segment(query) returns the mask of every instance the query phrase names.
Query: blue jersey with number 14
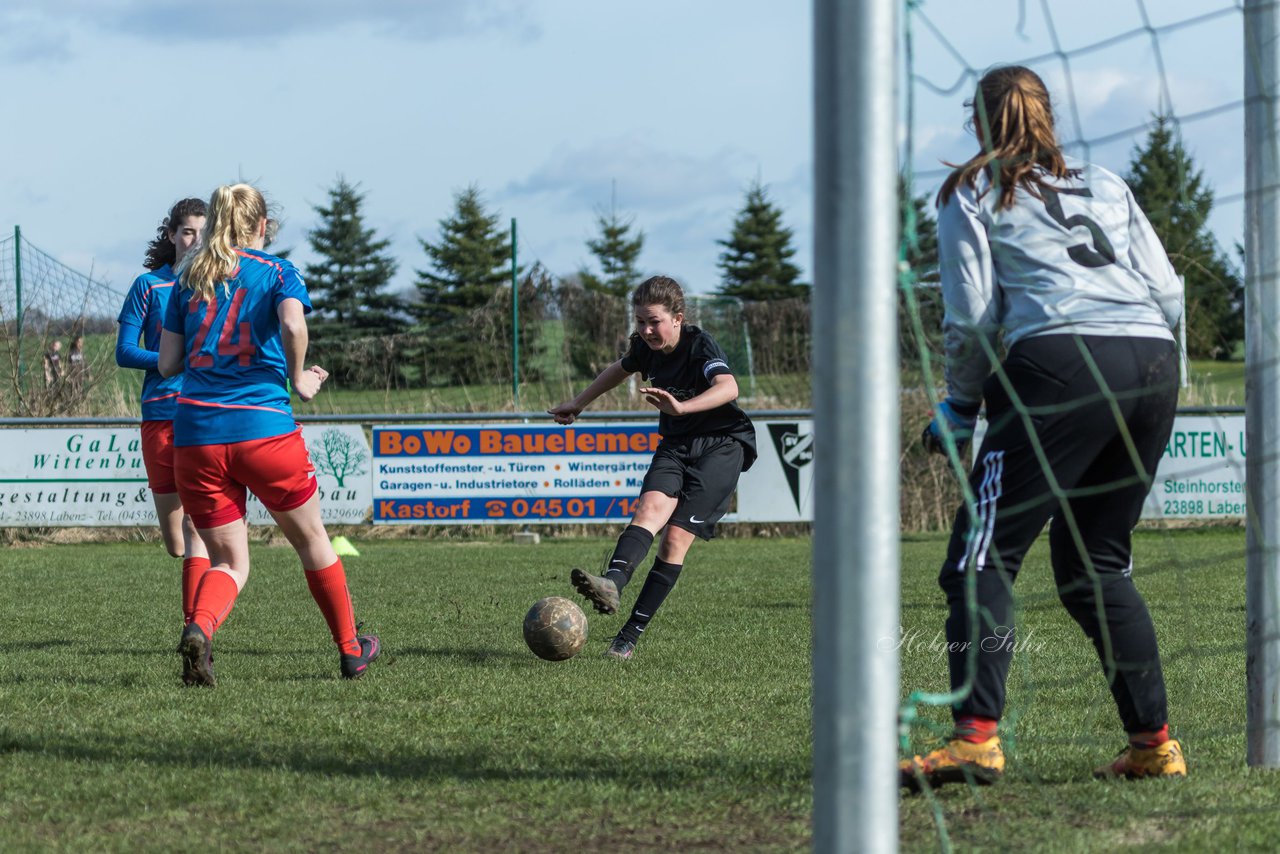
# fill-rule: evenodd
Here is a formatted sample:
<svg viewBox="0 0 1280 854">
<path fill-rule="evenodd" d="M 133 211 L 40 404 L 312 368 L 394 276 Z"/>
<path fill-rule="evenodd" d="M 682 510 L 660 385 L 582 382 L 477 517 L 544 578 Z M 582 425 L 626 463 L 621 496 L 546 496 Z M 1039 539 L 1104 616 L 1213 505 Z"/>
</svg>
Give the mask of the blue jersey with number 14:
<svg viewBox="0 0 1280 854">
<path fill-rule="evenodd" d="M 287 434 L 296 430 L 287 384 L 287 369 L 276 307 L 287 298 L 299 299 L 308 314 L 312 308 L 304 282 L 292 262 L 259 251 L 236 248 L 241 264 L 226 283 L 216 286 L 216 300 L 212 304 L 192 299 L 194 295 L 181 278 L 168 306 L 163 328 L 185 336 L 184 380 L 174 421 L 174 446 L 226 444 Z"/>
</svg>

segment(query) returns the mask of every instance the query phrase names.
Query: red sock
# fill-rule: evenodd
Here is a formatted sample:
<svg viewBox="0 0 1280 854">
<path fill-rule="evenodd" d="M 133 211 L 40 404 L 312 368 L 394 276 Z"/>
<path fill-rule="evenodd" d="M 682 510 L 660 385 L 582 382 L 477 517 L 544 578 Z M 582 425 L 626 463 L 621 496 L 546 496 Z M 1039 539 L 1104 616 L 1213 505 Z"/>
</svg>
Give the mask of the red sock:
<svg viewBox="0 0 1280 854">
<path fill-rule="evenodd" d="M 1159 729 L 1154 731 L 1128 733 L 1129 742 L 1132 747 L 1142 749 L 1148 749 L 1156 747 L 1170 740 L 1167 723 Z"/>
<path fill-rule="evenodd" d="M 233 606 L 238 593 L 236 582 L 228 573 L 214 569 L 209 569 L 204 573 L 195 596 L 192 621 L 200 627 L 210 639 L 225 620 Z"/>
<path fill-rule="evenodd" d="M 353 611 L 342 561 L 338 559 L 334 564 L 323 569 L 305 571 L 308 586 L 330 629 L 332 637 L 342 653 L 350 655 L 360 655 L 361 649 L 357 641 Z"/>
<path fill-rule="evenodd" d="M 976 744 L 985 742 L 997 734 L 998 721 L 994 718 L 979 716 L 965 716 L 955 720 L 954 737 Z"/>
<path fill-rule="evenodd" d="M 210 568 L 210 560 L 206 557 L 189 557 L 182 560 L 182 605 L 184 620 L 184 625 L 192 621 L 195 605 L 196 593 L 203 575 Z"/>
</svg>

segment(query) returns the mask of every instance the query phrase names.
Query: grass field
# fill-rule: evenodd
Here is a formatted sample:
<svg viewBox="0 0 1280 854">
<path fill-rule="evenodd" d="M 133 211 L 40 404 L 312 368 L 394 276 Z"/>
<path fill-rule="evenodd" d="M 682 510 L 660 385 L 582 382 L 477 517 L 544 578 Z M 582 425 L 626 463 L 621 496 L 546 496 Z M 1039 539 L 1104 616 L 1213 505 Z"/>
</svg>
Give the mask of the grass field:
<svg viewBox="0 0 1280 854">
<path fill-rule="evenodd" d="M 589 380 L 564 378 L 565 364 L 558 362 L 555 370 L 546 369 L 545 376 L 561 378 L 522 383 L 517 407 L 510 382 L 467 386 L 416 388 L 344 388 L 336 378 L 327 385 L 312 403 L 295 403 L 298 414 L 402 413 L 542 411 L 576 394 Z M 114 363 L 114 335 L 102 334 L 86 335 L 86 353 L 91 367 L 86 399 L 69 407 L 56 407 L 56 415 L 136 416 L 142 376 L 140 371 L 120 369 Z M 1244 362 L 1199 360 L 1190 363 L 1190 382 L 1181 395 L 1181 406 L 1241 407 L 1244 403 Z M 806 375 L 760 374 L 751 379 L 741 377 L 742 405 L 749 410 L 807 408 L 811 406 L 810 378 Z M 644 409 L 648 406 L 624 386 L 603 396 L 592 408 L 598 411 Z M 34 338 L 24 344 L 29 383 L 41 384 L 40 357 L 47 342 Z M 903 388 L 920 389 L 920 374 L 907 371 L 900 377 Z M 14 416 L 21 413 L 11 400 L 0 408 Z"/>
<path fill-rule="evenodd" d="M 1280 787 L 1273 772 L 1248 770 L 1245 763 L 1244 532 L 1235 528 L 1144 532 L 1135 540 L 1135 578 L 1150 607 L 1158 633 L 1169 691 L 1171 728 L 1188 755 L 1189 777 L 1181 781 L 1106 782 L 1090 780 L 1090 769 L 1111 759 L 1124 745 L 1123 734 L 1092 647 L 1057 601 L 1043 538 L 1032 551 L 1019 579 L 1019 644 L 1010 681 L 1008 714 L 1001 727 L 1010 761 L 1005 779 L 991 788 L 943 787 L 933 796 L 904 796 L 901 803 L 902 850 L 931 850 L 942 846 L 941 826 L 954 850 L 1110 851 L 1118 849 L 1195 851 L 1274 850 L 1280 835 Z M 903 543 L 903 631 L 919 643 L 903 653 L 902 682 L 906 690 L 946 691 L 946 663 L 934 640 L 944 617 L 935 583 L 940 541 L 922 538 Z M 917 752 L 937 744 L 930 737 L 946 730 L 950 712 L 937 708 L 924 711 L 926 725 L 915 728 Z"/>
<path fill-rule="evenodd" d="M 181 689 L 175 653 L 177 569 L 153 543 L 10 547 L 0 570 L 7 590 L 0 653 L 0 850 L 170 850 L 198 845 L 237 850 L 646 851 L 675 850 L 746 851 L 804 850 L 810 839 L 810 542 L 806 539 L 727 539 L 697 548 L 683 579 L 630 663 L 599 657 L 621 619 L 590 615 L 592 636 L 584 654 L 564 664 L 538 661 L 522 645 L 519 621 L 534 599 L 566 591 L 565 567 L 598 564 L 612 544 L 606 539 L 550 539 L 535 547 L 486 542 L 356 538 L 363 555 L 347 560 L 358 616 L 384 639 L 386 654 L 363 681 L 343 683 L 326 631 L 288 548 L 256 544 L 254 576 L 215 643 L 218 689 Z M 901 800 L 902 850 L 1272 850 L 1280 833 L 1280 791 L 1274 774 L 1245 768 L 1244 536 L 1238 527 L 1143 531 L 1136 537 L 1136 577 L 1156 619 L 1169 686 L 1171 723 L 1190 760 L 1187 781 L 1096 782 L 1088 774 L 1123 746 L 1122 734 L 1091 647 L 1057 602 L 1043 542 L 1032 550 L 1019 582 L 1020 632 L 1004 729 L 1010 764 L 1005 780 L 991 788 L 952 787 Z M 903 693 L 945 689 L 945 662 L 933 644 L 945 614 L 934 582 L 944 540 L 931 536 L 903 540 L 903 613 Z M 923 706 L 912 748 L 924 751 L 947 729 L 947 710 Z"/>
<path fill-rule="evenodd" d="M 629 663 L 600 658 L 621 618 L 592 615 L 588 648 L 568 663 L 538 661 L 524 648 L 520 623 L 531 602 L 550 594 L 569 594 L 567 566 L 602 562 L 612 541 L 574 539 L 526 545 L 357 539 L 363 555 L 346 561 L 359 619 L 382 636 L 386 651 L 367 677 L 352 684 L 337 679 L 337 656 L 290 549 L 257 545 L 251 581 L 215 642 L 216 689 L 183 689 L 178 682 L 177 566 L 154 544 L 62 545 L 7 550 L 0 572 L 6 589 L 0 648 L 0 850 L 423 850 L 462 851 L 793 850 L 807 845 L 810 810 L 808 540 L 723 540 L 697 549 L 678 588 Z"/>
</svg>

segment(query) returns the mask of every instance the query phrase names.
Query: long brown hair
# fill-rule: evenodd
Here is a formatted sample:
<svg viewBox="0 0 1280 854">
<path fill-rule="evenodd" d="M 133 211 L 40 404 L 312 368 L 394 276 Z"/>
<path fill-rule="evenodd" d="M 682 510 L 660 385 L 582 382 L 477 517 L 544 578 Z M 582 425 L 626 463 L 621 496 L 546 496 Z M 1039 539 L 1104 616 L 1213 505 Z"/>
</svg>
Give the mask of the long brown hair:
<svg viewBox="0 0 1280 854">
<path fill-rule="evenodd" d="M 176 259 L 176 248 L 170 238 L 182 227 L 188 217 L 204 217 L 206 213 L 206 204 L 204 200 L 196 198 L 186 198 L 175 203 L 157 229 L 157 235 L 148 245 L 144 264 L 146 269 L 154 271 L 168 264 L 173 264 Z"/>
<path fill-rule="evenodd" d="M 214 191 L 209 201 L 207 218 L 199 248 L 185 256 L 180 266 L 182 285 L 193 290 L 197 300 L 213 303 L 218 284 L 225 284 L 239 265 L 239 257 L 234 249 L 249 243 L 257 232 L 260 222 L 268 216 L 266 202 L 260 191 L 250 185 L 241 183 L 234 185 L 221 185 Z"/>
<path fill-rule="evenodd" d="M 982 77 L 972 103 L 973 111 L 972 121 L 982 143 L 982 151 L 961 165 L 946 163 L 955 169 L 946 179 L 937 197 L 938 207 L 944 205 L 961 185 L 974 187 L 978 173 L 986 171 L 999 195 L 997 209 L 1008 209 L 1014 204 L 1016 189 L 1021 185 L 1038 198 L 1041 171 L 1057 178 L 1073 177 L 1080 172 L 1068 168 L 1056 135 L 1049 93 L 1041 78 L 1027 67 L 1013 65 L 994 68 Z"/>
</svg>

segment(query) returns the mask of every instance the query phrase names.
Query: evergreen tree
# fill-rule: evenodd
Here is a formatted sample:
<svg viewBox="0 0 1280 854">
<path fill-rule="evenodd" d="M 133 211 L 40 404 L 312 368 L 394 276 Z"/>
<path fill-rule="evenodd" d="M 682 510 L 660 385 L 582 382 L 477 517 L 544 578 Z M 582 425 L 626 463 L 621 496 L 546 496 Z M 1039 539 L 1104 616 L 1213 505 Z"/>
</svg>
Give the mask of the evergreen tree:
<svg viewBox="0 0 1280 854">
<path fill-rule="evenodd" d="M 789 260 L 796 254 L 791 244 L 793 232 L 782 224 L 782 212 L 769 199 L 765 188 L 757 178 L 747 190 L 745 204 L 737 216 L 729 239 L 717 241 L 726 250 L 720 254 L 718 265 L 723 274 L 719 294 L 755 301 L 807 297 L 808 286 L 797 282 L 801 270 Z"/>
<path fill-rule="evenodd" d="M 417 270 L 416 285 L 421 301 L 413 310 L 422 327 L 455 320 L 466 312 L 486 304 L 497 288 L 509 281 L 511 249 L 507 231 L 498 227 L 499 215 L 486 213 L 478 186 L 471 185 L 455 195 L 455 209 L 451 217 L 440 220 L 440 242 L 419 241 L 431 262 L 432 270 Z"/>
<path fill-rule="evenodd" d="M 437 243 L 419 240 L 431 263 L 431 270 L 417 270 L 416 286 L 419 300 L 410 308 L 416 320 L 416 331 L 428 337 L 431 357 L 423 362 L 428 377 L 437 381 L 464 382 L 481 378 L 474 376 L 475 367 L 487 362 L 478 356 L 480 348 L 488 346 L 474 334 L 479 311 L 492 303 L 500 288 L 510 282 L 511 247 L 507 231 L 499 227 L 499 215 L 486 212 L 478 186 L 471 185 L 455 195 L 455 209 L 451 216 L 440 221 L 440 237 Z"/>
<path fill-rule="evenodd" d="M 902 257 L 910 269 L 914 280 L 920 283 L 936 284 L 940 281 L 938 270 L 938 245 L 936 221 L 930 211 L 930 202 L 927 196 L 910 196 L 905 177 L 900 174 L 898 182 L 898 192 L 901 217 L 901 233 Z"/>
<path fill-rule="evenodd" d="M 936 221 L 929 211 L 929 202 L 926 196 L 911 196 L 904 176 L 899 175 L 898 197 L 901 220 L 900 255 L 909 272 L 909 277 L 900 283 L 902 288 L 912 288 L 924 338 L 922 343 L 917 337 L 904 290 L 899 293 L 898 321 L 901 363 L 905 371 L 916 371 L 922 369 L 921 352 L 922 346 L 935 355 L 941 353 L 943 308 L 939 283 L 937 232 Z"/>
<path fill-rule="evenodd" d="M 404 327 L 399 299 L 386 290 L 399 265 L 387 252 L 391 241 L 375 239 L 374 229 L 365 228 L 361 210 L 364 197 L 355 185 L 340 177 L 328 193 L 330 203 L 313 207 L 320 217 L 320 223 L 307 234 L 311 247 L 323 260 L 305 266 L 304 274 L 316 310 L 309 324 L 312 337 L 322 344 L 397 333 Z"/>
<path fill-rule="evenodd" d="M 631 237 L 632 219 L 620 217 L 612 205 L 608 215 L 601 213 L 597 214 L 597 223 L 600 230 L 600 237 L 587 241 L 587 246 L 600 263 L 601 273 L 599 277 L 585 268 L 578 273 L 582 283 L 587 290 L 624 298 L 639 281 L 639 273 L 636 264 L 644 242 L 644 231 L 638 231 Z"/>
<path fill-rule="evenodd" d="M 1218 246 L 1206 223 L 1214 203 L 1214 194 L 1184 146 L 1169 116 L 1157 116 L 1144 145 L 1135 149 L 1126 180 L 1162 242 L 1176 270 L 1185 277 L 1186 297 L 1187 347 L 1189 356 L 1200 358 L 1230 358 L 1243 338 L 1243 281 L 1238 269 Z"/>
</svg>

